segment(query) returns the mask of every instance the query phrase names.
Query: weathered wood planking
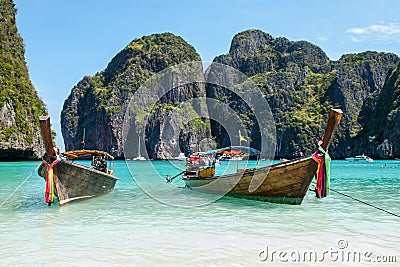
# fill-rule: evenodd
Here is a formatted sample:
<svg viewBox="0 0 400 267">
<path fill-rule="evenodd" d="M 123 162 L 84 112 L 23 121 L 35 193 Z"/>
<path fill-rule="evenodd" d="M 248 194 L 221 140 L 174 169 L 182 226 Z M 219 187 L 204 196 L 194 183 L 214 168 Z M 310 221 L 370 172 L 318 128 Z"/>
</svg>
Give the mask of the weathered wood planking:
<svg viewBox="0 0 400 267">
<path fill-rule="evenodd" d="M 250 198 L 263 201 L 288 204 L 300 204 L 308 190 L 317 169 L 317 163 L 310 157 L 307 157 L 256 169 L 249 170 L 241 173 L 236 173 L 227 175 L 204 178 L 192 177 L 184 176 L 184 180 L 187 186 L 195 190 L 212 193 L 224 194 L 236 197 L 246 198 Z M 327 150 L 332 140 L 342 116 L 342 111 L 338 109 L 332 109 L 330 112 L 327 125 L 321 146 L 325 150 Z M 251 185 L 252 181 L 259 186 L 253 190 Z"/>
<path fill-rule="evenodd" d="M 105 173 L 74 163 L 62 159 L 57 165 L 56 171 L 59 182 L 56 192 L 60 202 L 60 205 L 76 200 L 93 197 L 105 194 L 111 191 L 114 187 L 118 178 Z M 45 177 L 46 173 L 46 168 L 43 163 L 39 168 L 38 172 L 40 176 Z"/>
<path fill-rule="evenodd" d="M 59 200 L 60 205 L 63 205 L 72 201 L 74 201 L 94 197 L 105 194 L 111 191 L 114 187 L 118 178 L 106 173 L 62 159 L 54 168 L 54 180 L 56 189 L 56 193 Z M 41 130 L 47 156 L 45 158 L 49 164 L 56 159 L 56 152 L 54 148 L 51 135 L 50 120 L 49 116 L 41 116 L 39 118 Z M 44 178 L 46 177 L 46 166 L 42 163 L 38 170 L 39 175 Z"/>
</svg>

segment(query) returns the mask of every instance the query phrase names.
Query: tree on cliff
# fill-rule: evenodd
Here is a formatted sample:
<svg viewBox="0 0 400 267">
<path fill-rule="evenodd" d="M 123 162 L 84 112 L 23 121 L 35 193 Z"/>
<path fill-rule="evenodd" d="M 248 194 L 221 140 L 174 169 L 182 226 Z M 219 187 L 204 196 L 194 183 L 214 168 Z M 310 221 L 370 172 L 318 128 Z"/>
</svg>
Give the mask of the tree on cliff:
<svg viewBox="0 0 400 267">
<path fill-rule="evenodd" d="M 1 12 L 0 23 L 0 126 L 0 160 L 9 160 L 38 159 L 42 153 L 41 139 L 40 135 L 38 117 L 47 113 L 45 106 L 41 99 L 38 97 L 37 93 L 30 80 L 24 54 L 25 52 L 23 41 L 18 32 L 16 24 L 16 9 L 12 0 L 0 0 L 0 8 Z"/>
</svg>

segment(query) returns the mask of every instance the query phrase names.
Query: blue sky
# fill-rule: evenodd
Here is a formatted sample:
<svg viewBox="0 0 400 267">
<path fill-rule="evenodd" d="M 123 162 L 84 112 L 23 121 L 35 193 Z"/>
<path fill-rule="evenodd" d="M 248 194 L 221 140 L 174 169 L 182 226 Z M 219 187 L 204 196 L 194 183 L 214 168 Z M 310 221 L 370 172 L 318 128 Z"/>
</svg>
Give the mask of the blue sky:
<svg viewBox="0 0 400 267">
<path fill-rule="evenodd" d="M 343 54 L 360 52 L 370 50 L 395 53 L 400 56 L 400 2 L 396 0 L 325 1 L 321 0 L 285 1 L 254 0 L 242 1 L 230 0 L 172 1 L 150 0 L 146 1 L 124 0 L 14 0 L 18 9 L 17 24 L 26 48 L 26 58 L 31 79 L 41 97 L 47 105 L 52 118 L 53 126 L 58 134 L 57 145 L 63 150 L 63 146 L 59 120 L 63 103 L 72 88 L 86 75 L 92 75 L 105 69 L 109 61 L 133 39 L 154 33 L 171 32 L 182 37 L 198 51 L 204 61 L 212 61 L 215 56 L 227 53 L 233 36 L 237 33 L 249 29 L 259 29 L 276 37 L 285 37 L 293 41 L 304 40 L 314 43 L 323 49 L 332 60 L 337 60 Z"/>
</svg>

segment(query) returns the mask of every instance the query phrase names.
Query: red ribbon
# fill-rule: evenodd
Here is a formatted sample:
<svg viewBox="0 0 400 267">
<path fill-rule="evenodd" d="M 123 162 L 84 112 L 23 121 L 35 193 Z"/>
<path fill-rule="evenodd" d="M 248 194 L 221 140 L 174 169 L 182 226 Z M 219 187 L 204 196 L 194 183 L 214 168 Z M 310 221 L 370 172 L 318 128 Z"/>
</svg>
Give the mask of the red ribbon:
<svg viewBox="0 0 400 267">
<path fill-rule="evenodd" d="M 324 154 L 320 155 L 319 150 L 318 148 L 317 150 L 312 156 L 312 158 L 316 161 L 318 165 L 317 174 L 316 194 L 318 198 L 322 198 L 327 196 L 327 178 L 325 162 L 325 158 Z M 318 144 L 320 146 L 323 142 L 323 140 L 320 140 Z"/>
<path fill-rule="evenodd" d="M 54 181 L 53 168 L 57 165 L 60 160 L 57 156 L 57 159 L 50 164 L 43 160 L 43 162 L 45 165 L 47 169 L 46 174 L 46 180 L 45 195 L 44 200 L 45 202 L 50 204 L 54 202 Z"/>
</svg>

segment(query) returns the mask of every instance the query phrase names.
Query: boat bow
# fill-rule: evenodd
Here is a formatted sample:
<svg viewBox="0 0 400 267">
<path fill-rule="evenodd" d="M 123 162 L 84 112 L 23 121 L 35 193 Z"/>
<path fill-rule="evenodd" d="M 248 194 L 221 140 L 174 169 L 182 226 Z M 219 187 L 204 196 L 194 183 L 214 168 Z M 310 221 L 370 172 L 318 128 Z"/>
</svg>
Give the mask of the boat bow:
<svg viewBox="0 0 400 267">
<path fill-rule="evenodd" d="M 236 173 L 219 176 L 212 175 L 204 177 L 200 171 L 196 172 L 192 169 L 188 168 L 183 178 L 187 186 L 193 189 L 206 192 L 227 195 L 242 198 L 246 198 L 284 204 L 301 204 L 304 197 L 307 192 L 318 166 L 311 156 L 288 161 L 261 168 L 241 170 Z M 324 135 L 319 144 L 324 151 L 328 150 L 343 114 L 340 109 L 331 109 Z"/>
</svg>

